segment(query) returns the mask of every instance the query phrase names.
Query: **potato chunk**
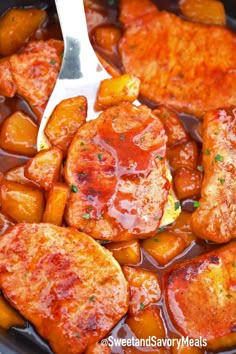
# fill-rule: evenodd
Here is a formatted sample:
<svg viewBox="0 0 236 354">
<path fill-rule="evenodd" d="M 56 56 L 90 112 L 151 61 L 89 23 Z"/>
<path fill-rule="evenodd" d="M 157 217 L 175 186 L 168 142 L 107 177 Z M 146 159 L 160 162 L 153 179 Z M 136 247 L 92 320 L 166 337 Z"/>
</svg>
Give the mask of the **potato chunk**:
<svg viewBox="0 0 236 354">
<path fill-rule="evenodd" d="M 83 96 L 76 96 L 78 97 L 69 98 L 62 101 L 56 106 L 47 124 L 45 129 L 45 133 L 51 144 L 57 146 L 62 149 L 65 153 L 74 135 L 77 130 L 85 121 L 87 113 L 87 99 Z"/>
<path fill-rule="evenodd" d="M 171 168 L 175 171 L 177 168 L 182 167 L 187 167 L 191 169 L 197 168 L 198 158 L 198 150 L 197 143 L 194 141 L 190 141 L 176 146 L 167 150 L 167 158 L 169 162 Z"/>
<path fill-rule="evenodd" d="M 16 111 L 3 122 L 0 133 L 0 147 L 3 149 L 8 151 L 12 153 L 29 156 L 33 156 L 37 152 L 36 148 L 36 144 L 38 129 L 37 125 L 30 119 L 27 115 L 20 111 Z"/>
<path fill-rule="evenodd" d="M 123 101 L 133 102 L 137 99 L 139 92 L 140 80 L 134 76 L 129 74 L 123 74 L 121 76 L 109 79 L 106 79 L 101 82 L 98 92 L 97 99 L 95 105 L 96 109 L 101 110 L 99 109 L 104 109 L 117 104 Z"/>
<path fill-rule="evenodd" d="M 50 148 L 45 150 L 40 151 L 35 157 L 28 161 L 25 168 L 25 176 L 38 184 L 43 188 L 47 190 L 53 186 L 51 185 L 59 180 L 59 178 L 62 160 L 63 157 L 62 152 L 59 148 L 55 147 Z"/>
<path fill-rule="evenodd" d="M 69 194 L 69 188 L 66 184 L 62 183 L 56 183 L 50 188 L 48 193 L 45 211 L 43 217 L 43 222 L 47 222 L 56 225 L 60 226 L 62 224 L 64 212 L 67 201 Z"/>
<path fill-rule="evenodd" d="M 110 251 L 111 251 L 114 257 L 119 263 L 120 265 L 129 264 L 138 264 L 141 260 L 141 253 L 140 246 L 138 240 L 129 240 L 131 241 L 113 242 L 111 243 L 106 245 L 106 248 Z"/>
<path fill-rule="evenodd" d="M 96 28 L 95 29 L 93 33 L 93 45 L 94 45 L 96 49 L 98 49 L 103 52 L 106 56 L 110 58 L 111 60 L 116 58 L 116 56 L 117 44 L 121 36 L 121 29 L 112 25 L 104 25 Z"/>
<path fill-rule="evenodd" d="M 10 306 L 2 296 L 0 296 L 0 328 L 8 329 L 13 326 L 19 326 L 23 327 L 25 324 L 25 320 Z"/>
<path fill-rule="evenodd" d="M 171 269 L 165 277 L 166 301 L 169 313 L 175 325 L 182 335 L 196 339 L 201 337 L 207 340 L 208 344 L 208 348 L 217 349 L 224 347 L 236 345 L 236 335 L 235 331 L 236 317 L 236 249 L 236 243 L 232 242 L 231 244 L 198 257 L 193 260 L 178 264 Z"/>
<path fill-rule="evenodd" d="M 156 236 L 147 239 L 142 242 L 142 246 L 146 252 L 150 255 L 162 266 L 163 266 L 169 262 L 178 255 L 186 248 L 184 240 L 180 236 L 176 235 L 171 232 L 167 231 L 159 232 Z"/>
<path fill-rule="evenodd" d="M 209 24 L 214 25 L 226 25 L 226 17 L 223 2 L 216 0 L 180 0 L 179 5 L 180 9 L 183 15 L 192 20 L 197 22 Z"/>
<path fill-rule="evenodd" d="M 36 31 L 46 18 L 46 13 L 44 10 L 31 8 L 25 9 L 15 8 L 7 11 L 0 19 L 0 54 L 5 57 L 14 53 L 19 49 L 20 49 L 30 36 L 30 35 Z"/>
<path fill-rule="evenodd" d="M 152 303 L 156 302 L 160 299 L 161 293 L 158 276 L 157 277 L 156 273 L 149 271 L 136 267 L 124 266 L 122 269 L 125 276 L 129 284 L 130 288 L 130 293 L 129 312 L 132 316 L 136 314 L 140 311 L 143 311 L 145 307 L 149 306 Z"/>
<path fill-rule="evenodd" d="M 189 198 L 199 198 L 201 189 L 202 173 L 196 169 L 191 169 L 183 167 L 181 167 L 176 170 L 173 180 L 177 197 L 181 200 Z"/>
<path fill-rule="evenodd" d="M 125 322 L 126 323 L 137 338 L 142 339 L 141 338 L 145 339 L 149 337 L 150 336 L 156 336 L 156 338 L 165 338 L 165 330 L 164 326 L 163 321 L 160 315 L 160 311 L 158 307 L 154 306 L 152 306 L 132 317 L 128 317 Z"/>
<path fill-rule="evenodd" d="M 39 222 L 42 220 L 44 209 L 44 197 L 42 192 L 38 189 L 34 188 L 18 183 L 14 182 L 1 178 L 0 183 L 0 202 L 2 206 L 2 210 L 17 222 L 28 222 L 30 223 L 35 222 Z"/>
<path fill-rule="evenodd" d="M 8 180 L 19 183 L 29 185 L 27 186 L 35 187 L 39 187 L 39 185 L 26 177 L 25 174 L 25 164 L 15 167 L 12 168 L 8 170 L 4 173 L 4 177 Z"/>
</svg>

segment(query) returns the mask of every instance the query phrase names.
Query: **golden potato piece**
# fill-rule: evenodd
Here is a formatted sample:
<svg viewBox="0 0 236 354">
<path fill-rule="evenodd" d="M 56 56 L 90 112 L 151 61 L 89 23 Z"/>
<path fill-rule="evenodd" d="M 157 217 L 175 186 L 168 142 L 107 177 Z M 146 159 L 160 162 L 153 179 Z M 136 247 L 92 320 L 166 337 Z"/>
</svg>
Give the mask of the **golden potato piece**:
<svg viewBox="0 0 236 354">
<path fill-rule="evenodd" d="M 174 258 L 180 254 L 184 250 L 186 246 L 184 240 L 180 236 L 176 235 L 168 231 L 164 231 L 159 233 L 153 237 L 147 239 L 142 242 L 142 246 L 146 252 L 150 255 L 162 266 L 163 266 L 169 262 Z"/>
<path fill-rule="evenodd" d="M 202 23 L 213 25 L 226 25 L 226 17 L 223 2 L 216 0 L 180 0 L 179 7 L 183 15 L 184 15 L 191 20 Z"/>
<path fill-rule="evenodd" d="M 132 315 L 136 315 L 139 311 L 143 311 L 146 307 L 155 302 L 159 301 L 161 294 L 160 286 L 158 277 L 156 273 L 149 271 L 136 267 L 124 266 L 122 269 L 125 276 L 129 284 L 130 289 L 130 293 L 129 312 Z"/>
<path fill-rule="evenodd" d="M 48 193 L 45 211 L 43 217 L 43 222 L 46 222 L 51 223 L 58 226 L 62 225 L 63 218 L 64 212 L 69 194 L 69 188 L 66 184 L 57 182 L 59 183 L 57 183 L 53 184 Z"/>
<path fill-rule="evenodd" d="M 38 129 L 37 125 L 24 113 L 20 111 L 16 111 L 3 122 L 0 133 L 0 147 L 3 149 L 8 151 L 12 153 L 29 156 L 34 156 L 37 152 L 36 148 L 36 144 Z"/>
<path fill-rule="evenodd" d="M 107 108 L 111 106 L 115 105 L 123 101 L 132 102 L 136 100 L 139 94 L 140 80 L 134 76 L 129 74 L 123 74 L 123 75 L 109 79 L 106 79 L 102 81 L 99 88 L 95 105 L 95 108 L 98 108 L 98 110 Z"/>
<path fill-rule="evenodd" d="M 141 260 L 141 252 L 139 242 L 138 240 L 129 240 L 131 241 L 114 242 L 107 244 L 106 247 L 109 251 L 111 251 L 114 257 L 119 263 L 120 265 L 129 264 L 138 264 Z"/>
<path fill-rule="evenodd" d="M 65 153 L 75 133 L 80 126 L 85 122 L 87 114 L 87 99 L 83 96 L 76 96 L 78 97 L 69 98 L 62 101 L 57 105 L 52 113 L 48 122 L 45 129 L 45 133 L 51 144 L 57 146 L 62 149 Z"/>
<path fill-rule="evenodd" d="M 8 180 L 19 183 L 29 185 L 27 186 L 35 187 L 39 187 L 39 185 L 26 177 L 25 174 L 25 168 L 26 164 L 21 165 L 16 167 L 14 167 L 8 170 L 4 173 L 4 177 Z"/>
<path fill-rule="evenodd" d="M 42 192 L 38 189 L 30 187 L 29 186 L 7 180 L 2 177 L 0 181 L 0 201 L 2 208 L 3 212 L 4 212 L 17 222 L 28 222 L 30 223 L 35 222 L 39 222 L 42 220 L 44 209 L 44 197 Z"/>
<path fill-rule="evenodd" d="M 4 296 L 0 296 L 0 327 L 6 329 L 8 329 L 13 326 L 18 326 L 23 327 L 25 324 L 25 320 L 21 317 L 19 313 L 10 306 L 3 297 Z"/>
<path fill-rule="evenodd" d="M 55 147 L 51 147 L 51 148 L 40 151 L 36 156 L 27 162 L 25 169 L 25 176 L 38 184 L 43 188 L 47 190 L 52 187 L 52 183 L 58 182 L 60 174 L 62 159 L 63 157 L 62 152 L 59 148 Z"/>
<path fill-rule="evenodd" d="M 46 12 L 43 10 L 30 8 L 26 9 L 14 8 L 7 11 L 0 19 L 0 54 L 5 57 L 14 53 L 23 46 L 23 45 L 29 38 L 40 26 L 44 22 L 46 18 Z"/>
</svg>

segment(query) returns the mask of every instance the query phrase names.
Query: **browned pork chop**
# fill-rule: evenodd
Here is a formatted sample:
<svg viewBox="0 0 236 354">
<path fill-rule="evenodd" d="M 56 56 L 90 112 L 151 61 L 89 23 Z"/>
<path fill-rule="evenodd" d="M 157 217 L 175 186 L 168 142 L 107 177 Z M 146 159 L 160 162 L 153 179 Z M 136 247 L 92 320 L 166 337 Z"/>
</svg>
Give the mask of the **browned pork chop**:
<svg viewBox="0 0 236 354">
<path fill-rule="evenodd" d="M 127 284 L 119 265 L 109 252 L 90 237 L 71 228 L 64 228 L 48 224 L 18 224 L 5 233 L 0 239 L 0 287 L 8 300 L 24 317 L 33 323 L 40 335 L 46 339 L 56 354 L 78 354 L 83 352 L 88 345 L 100 340 L 120 319 L 126 313 L 128 305 L 128 295 Z"/>
<path fill-rule="evenodd" d="M 201 189 L 201 197 L 199 206 L 192 216 L 192 224 L 193 230 L 199 237 L 216 242 L 222 243 L 227 242 L 232 238 L 236 238 L 236 146 L 236 108 L 230 109 L 221 109 L 207 113 L 204 118 L 203 127 L 203 157 L 204 177 Z"/>
<path fill-rule="evenodd" d="M 66 219 L 69 225 L 77 228 L 98 239 L 118 241 L 136 238 L 145 238 L 153 234 L 159 226 L 167 199 L 170 186 L 166 176 L 166 163 L 165 159 L 167 138 L 162 124 L 147 106 L 136 107 L 129 103 L 122 103 L 104 111 L 98 118 L 83 125 L 77 132 L 69 148 L 65 169 L 65 177 L 72 190 L 66 213 Z"/>
<path fill-rule="evenodd" d="M 216 250 L 186 262 L 177 265 L 169 271 L 166 277 L 166 301 L 169 312 L 177 328 L 183 336 L 197 339 L 201 337 L 207 341 L 208 347 L 215 349 L 236 345 L 236 262 L 236 243 L 233 242 L 225 247 Z"/>
<path fill-rule="evenodd" d="M 159 11 L 150 0 L 145 0 L 138 2 L 134 0 L 120 0 L 120 19 L 125 27 L 125 32 L 119 44 L 119 51 L 125 71 L 137 76 L 141 81 L 140 93 L 146 98 L 156 103 L 161 103 L 169 105 L 175 109 L 201 117 L 206 111 L 220 107 L 227 107 L 236 103 L 236 36 L 225 27 L 199 24 L 185 21 L 173 14 L 163 11 Z"/>
</svg>

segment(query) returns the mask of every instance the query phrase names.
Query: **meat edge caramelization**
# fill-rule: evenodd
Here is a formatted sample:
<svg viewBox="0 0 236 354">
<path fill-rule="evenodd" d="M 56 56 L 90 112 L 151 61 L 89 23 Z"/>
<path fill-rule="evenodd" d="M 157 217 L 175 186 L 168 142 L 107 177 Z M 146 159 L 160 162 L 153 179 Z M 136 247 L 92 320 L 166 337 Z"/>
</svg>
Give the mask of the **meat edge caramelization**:
<svg viewBox="0 0 236 354">
<path fill-rule="evenodd" d="M 8 230 L 0 239 L 0 286 L 7 300 L 28 320 L 35 326 L 39 334 L 48 341 L 53 351 L 62 354 L 75 354 L 82 353 L 88 345 L 98 341 L 108 333 L 127 311 L 128 307 L 128 294 L 127 283 L 119 265 L 108 250 L 104 248 L 90 237 L 71 228 L 64 228 L 49 224 L 25 224 L 16 225 Z"/>
</svg>

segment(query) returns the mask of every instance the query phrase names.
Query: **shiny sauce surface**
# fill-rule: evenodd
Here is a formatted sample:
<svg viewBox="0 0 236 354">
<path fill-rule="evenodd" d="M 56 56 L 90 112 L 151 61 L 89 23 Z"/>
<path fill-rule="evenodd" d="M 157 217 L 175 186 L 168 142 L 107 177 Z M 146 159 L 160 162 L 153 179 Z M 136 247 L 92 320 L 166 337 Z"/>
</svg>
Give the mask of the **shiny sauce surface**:
<svg viewBox="0 0 236 354">
<path fill-rule="evenodd" d="M 135 148 L 133 145 L 134 136 L 137 135 L 137 131 L 125 132 L 126 145 L 132 142 L 132 148 L 128 152 L 122 149 L 122 132 L 114 133 L 112 126 L 106 126 L 99 128 L 99 133 L 96 138 L 96 142 L 108 151 L 119 155 L 119 159 L 121 163 L 119 167 L 119 174 L 123 179 L 126 173 L 132 173 L 135 180 L 140 174 L 144 175 L 148 169 L 147 162 L 151 154 L 156 154 L 160 155 L 163 153 L 156 147 L 151 151 L 146 151 L 147 159 L 138 159 L 138 155 L 139 143 Z M 187 260 L 192 259 L 197 256 L 212 250 L 218 246 L 199 239 L 188 247 L 182 254 L 164 267 L 160 266 L 142 249 L 142 258 L 139 267 L 156 272 L 160 278 L 160 283 L 163 284 L 163 278 L 165 274 L 172 265 Z M 16 340 L 28 343 L 29 348 L 33 349 L 34 354 L 41 353 L 52 353 L 47 344 L 39 337 L 29 322 L 25 328 L 11 328 L 9 331 Z M 36 122 L 36 118 L 29 106 L 21 97 L 5 98 L 0 96 L 0 123 L 17 110 L 21 110 L 27 114 Z M 36 39 L 61 38 L 60 26 L 54 9 L 49 14 L 49 19 L 43 27 L 38 30 L 35 36 Z M 0 150 L 0 172 L 3 173 L 12 168 L 18 166 L 27 162 L 29 158 L 25 156 L 19 156 Z M 195 117 L 179 114 L 179 117 L 183 123 L 187 131 L 198 144 L 201 149 L 201 122 Z M 108 18 L 107 23 L 114 24 L 119 27 L 121 27 L 117 19 L 118 7 L 116 2 L 110 6 L 108 1 L 103 0 L 99 2 L 105 6 L 105 12 Z M 174 327 L 168 315 L 163 298 L 158 302 L 166 327 L 169 336 L 179 333 Z M 125 324 L 125 318 L 110 332 L 115 337 L 128 338 L 133 335 Z M 177 8 L 176 1 L 170 1 L 157 0 L 153 1 L 158 5 L 160 9 L 166 9 L 173 12 L 177 12 Z M 193 200 L 184 200 L 182 203 L 182 209 L 189 211 L 193 211 Z M 115 161 L 113 161 L 109 170 L 104 172 L 112 176 L 115 168 Z M 226 353 L 231 354 L 235 353 L 235 348 L 225 351 L 221 350 L 217 353 Z M 84 184 L 82 174 L 91 173 L 88 171 L 79 171 L 81 175 L 79 183 Z M 123 354 L 123 349 L 116 347 L 112 353 Z M 91 201 L 98 202 L 97 198 L 91 196 Z M 133 160 L 137 164 L 128 165 Z M 85 194 L 89 195 L 89 190 L 84 190 Z M 118 56 L 115 61 L 115 64 L 119 63 Z M 114 146 L 116 146 L 116 150 L 114 153 Z M 212 352 L 208 351 L 206 353 L 210 354 Z M 130 166 L 129 170 L 126 166 Z M 233 29 L 236 30 L 236 25 Z"/>
</svg>

